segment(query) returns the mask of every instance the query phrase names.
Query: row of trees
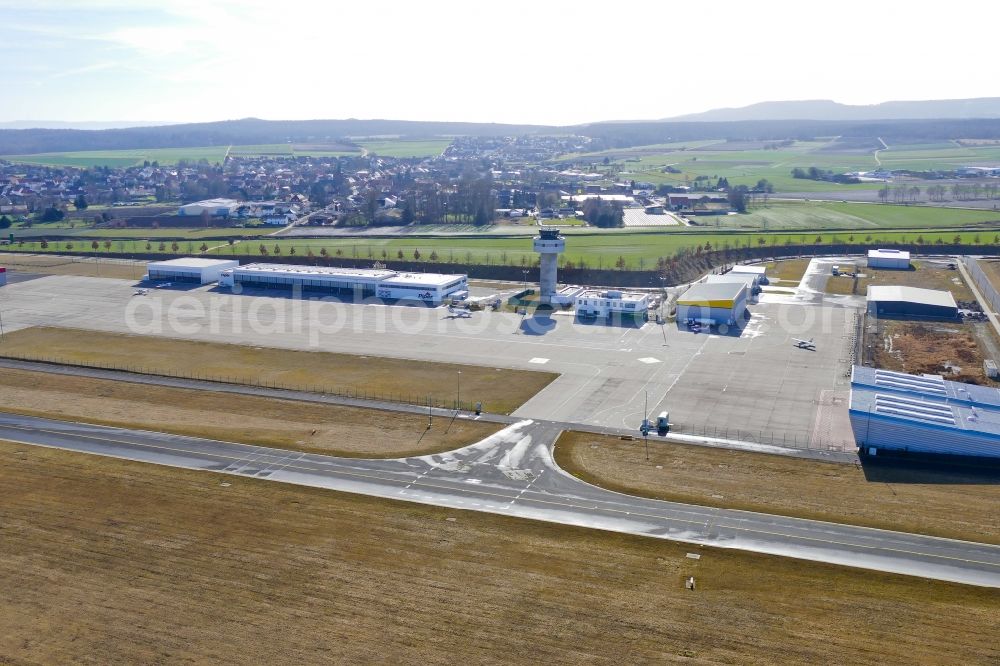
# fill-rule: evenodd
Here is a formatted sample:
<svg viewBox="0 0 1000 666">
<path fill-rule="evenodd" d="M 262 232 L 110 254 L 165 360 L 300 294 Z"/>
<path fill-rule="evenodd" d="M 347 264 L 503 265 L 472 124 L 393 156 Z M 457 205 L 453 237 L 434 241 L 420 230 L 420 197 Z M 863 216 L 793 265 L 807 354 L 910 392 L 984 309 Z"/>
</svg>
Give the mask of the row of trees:
<svg viewBox="0 0 1000 666">
<path fill-rule="evenodd" d="M 952 200 L 992 200 L 1000 197 L 1000 183 L 973 183 L 969 184 L 955 183 L 950 186 L 939 184 L 927 186 L 924 191 L 931 202 L 943 202 L 949 199 L 949 193 Z M 912 203 L 921 200 L 922 191 L 920 187 L 903 183 L 890 186 L 887 182 L 878 194 L 880 200 L 883 204 L 891 201 L 895 203 Z"/>
<path fill-rule="evenodd" d="M 849 184 L 853 184 L 861 182 L 857 178 L 812 166 L 807 168 L 800 167 L 796 167 L 791 170 L 792 177 L 798 179 L 805 179 L 834 182 Z"/>
</svg>

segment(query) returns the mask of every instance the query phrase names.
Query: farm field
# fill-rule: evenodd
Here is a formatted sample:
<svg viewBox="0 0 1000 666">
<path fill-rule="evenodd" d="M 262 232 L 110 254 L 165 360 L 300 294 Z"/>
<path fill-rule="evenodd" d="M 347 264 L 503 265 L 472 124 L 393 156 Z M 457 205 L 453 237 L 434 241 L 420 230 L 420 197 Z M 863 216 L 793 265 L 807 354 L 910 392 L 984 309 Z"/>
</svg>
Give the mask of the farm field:
<svg viewBox="0 0 1000 666">
<path fill-rule="evenodd" d="M 0 442 L 5 471 L 0 570 L 6 588 L 0 608 L 0 663 L 69 663 L 85 655 L 96 663 L 203 663 L 243 659 L 257 663 L 619 663 L 773 663 L 777 654 L 787 663 L 992 663 L 997 660 L 996 623 L 1000 600 L 992 590 L 719 549 L 695 548 L 700 560 L 685 557 L 694 547 L 661 540 L 426 506 Z M 697 592 L 683 589 L 686 576 L 696 576 Z"/>
<path fill-rule="evenodd" d="M 381 412 L 372 410 L 197 390 L 188 390 L 143 384 L 4 368 L 0 376 L 0 401 L 8 412 L 121 427 L 174 433 L 190 436 L 260 445 L 327 455 L 374 458 L 420 455 L 451 450 L 482 440 L 500 429 L 499 425 L 462 419 L 435 418 L 429 429 L 425 415 Z"/>
<path fill-rule="evenodd" d="M 3 155 L 0 159 L 21 163 L 55 166 L 90 167 L 98 166 L 125 167 L 140 165 L 145 161 L 156 162 L 162 165 L 170 165 L 182 160 L 194 162 L 204 159 L 212 163 L 221 163 L 227 154 L 244 157 L 270 156 L 279 157 L 305 156 L 332 157 L 360 155 L 360 150 L 344 145 L 328 144 L 262 144 L 258 145 L 213 146 L 182 148 L 138 149 L 44 153 L 25 155 Z M 451 143 L 451 139 L 407 140 L 403 139 L 359 142 L 360 146 L 372 153 L 388 157 L 431 157 L 439 154 Z"/>
<path fill-rule="evenodd" d="M 402 359 L 369 357 L 325 352 L 311 352 L 192 341 L 161 337 L 129 335 L 53 327 L 35 327 L 7 333 L 4 337 L 0 355 L 31 360 L 42 360 L 96 367 L 127 368 L 137 372 L 170 376 L 203 378 L 245 384 L 352 394 L 411 403 L 455 407 L 459 371 L 463 403 L 469 405 L 480 400 L 491 413 L 510 413 L 558 377 L 555 373 L 445 363 L 415 362 Z"/>
<path fill-rule="evenodd" d="M 359 141 L 358 144 L 372 154 L 387 157 L 407 158 L 416 157 L 433 157 L 441 154 L 451 143 L 451 139 L 408 140 L 398 139 L 396 140 L 374 141 Z"/>
<path fill-rule="evenodd" d="M 879 151 L 877 160 L 874 151 L 881 146 L 874 142 L 869 148 L 845 148 L 833 140 L 801 141 L 774 149 L 764 149 L 762 145 L 738 146 L 722 141 L 696 141 L 617 149 L 579 155 L 559 156 L 558 162 L 577 160 L 583 163 L 601 162 L 607 156 L 619 172 L 616 176 L 660 184 L 685 185 L 702 175 L 713 180 L 725 176 L 732 185 L 755 185 L 759 179 L 766 179 L 773 184 L 777 192 L 820 192 L 851 189 L 876 190 L 883 186 L 879 183 L 863 183 L 851 185 L 793 178 L 790 171 L 796 167 L 808 168 L 812 166 L 838 173 L 853 171 L 870 171 L 879 168 L 920 170 L 947 169 L 973 164 L 1000 162 L 1000 146 L 964 146 L 956 143 L 920 144 L 893 146 Z M 667 173 L 663 170 L 669 166 L 680 173 Z"/>
<path fill-rule="evenodd" d="M 174 164 L 180 160 L 195 161 L 205 159 L 213 163 L 220 163 L 226 155 L 227 146 L 210 146 L 206 147 L 88 151 L 57 153 L 44 153 L 28 155 L 7 155 L 0 158 L 8 161 L 53 166 L 92 167 L 96 166 L 125 167 L 140 165 L 146 160 L 158 162 L 163 165 Z"/>
<path fill-rule="evenodd" d="M 844 229 L 862 230 L 875 229 L 928 229 L 958 227 L 978 227 L 1000 229 L 1000 212 L 988 210 L 970 210 L 954 208 L 840 202 L 772 201 L 765 206 L 753 206 L 747 214 L 718 216 L 695 216 L 690 219 L 697 227 L 769 230 Z"/>
</svg>

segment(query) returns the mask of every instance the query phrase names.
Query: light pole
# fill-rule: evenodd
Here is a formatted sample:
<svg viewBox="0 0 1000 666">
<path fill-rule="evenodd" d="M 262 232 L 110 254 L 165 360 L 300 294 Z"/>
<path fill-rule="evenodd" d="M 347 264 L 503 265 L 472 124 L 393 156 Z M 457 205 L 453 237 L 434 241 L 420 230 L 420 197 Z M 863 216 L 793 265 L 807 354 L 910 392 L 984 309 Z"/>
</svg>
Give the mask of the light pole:
<svg viewBox="0 0 1000 666">
<path fill-rule="evenodd" d="M 527 276 L 530 270 L 526 269 L 522 269 L 522 271 L 524 278 L 524 285 L 523 285 L 525 292 L 527 289 Z"/>
<path fill-rule="evenodd" d="M 461 372 L 460 369 L 457 373 L 457 409 L 461 411 L 461 403 L 460 390 L 461 386 L 460 385 Z"/>
</svg>

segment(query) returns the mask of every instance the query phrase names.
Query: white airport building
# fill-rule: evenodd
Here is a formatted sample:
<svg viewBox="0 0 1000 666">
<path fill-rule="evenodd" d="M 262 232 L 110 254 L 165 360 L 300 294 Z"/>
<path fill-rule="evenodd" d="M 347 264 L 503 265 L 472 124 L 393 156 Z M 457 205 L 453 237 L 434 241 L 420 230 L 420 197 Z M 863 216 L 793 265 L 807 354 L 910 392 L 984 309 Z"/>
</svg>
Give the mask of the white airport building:
<svg viewBox="0 0 1000 666">
<path fill-rule="evenodd" d="M 467 276 L 461 274 L 411 273 L 378 268 L 368 269 L 262 263 L 253 263 L 232 268 L 222 272 L 219 283 L 224 287 L 241 286 L 259 288 L 298 288 L 304 291 L 323 292 L 333 294 L 348 294 L 357 298 L 374 297 L 391 300 L 409 300 L 438 305 L 448 298 L 465 298 L 468 294 Z"/>
<path fill-rule="evenodd" d="M 882 268 L 907 270 L 910 266 L 910 252 L 892 249 L 876 249 L 868 251 L 867 256 L 868 268 Z"/>
<path fill-rule="evenodd" d="M 737 274 L 750 275 L 754 276 L 757 284 L 760 285 L 765 285 L 769 283 L 766 273 L 766 269 L 764 266 L 748 265 L 744 265 L 736 264 L 725 274 Z"/>
<path fill-rule="evenodd" d="M 177 212 L 177 216 L 192 217 L 197 217 L 205 213 L 213 217 L 227 217 L 234 216 L 240 204 L 234 199 L 216 198 L 196 202 L 180 206 Z"/>
<path fill-rule="evenodd" d="M 746 284 L 741 282 L 716 283 L 695 283 L 677 301 L 676 319 L 681 323 L 692 321 L 712 326 L 727 325 L 731 326 L 743 321 L 747 305 L 748 291 Z"/>
<path fill-rule="evenodd" d="M 634 293 L 617 290 L 587 290 L 576 295 L 576 312 L 578 316 L 607 318 L 616 315 L 625 315 L 647 319 L 650 302 L 650 295 L 645 293 Z"/>
<path fill-rule="evenodd" d="M 147 268 L 147 274 L 144 279 L 158 281 L 196 282 L 200 284 L 207 284 L 219 281 L 222 271 L 239 266 L 238 260 L 229 260 L 194 257 L 187 257 L 148 263 Z"/>
<path fill-rule="evenodd" d="M 719 275 L 713 274 L 706 277 L 705 284 L 713 284 L 734 283 L 747 285 L 748 293 L 753 294 L 759 293 L 761 289 L 758 283 L 758 276 L 747 273 L 733 273 L 732 272 Z"/>
</svg>

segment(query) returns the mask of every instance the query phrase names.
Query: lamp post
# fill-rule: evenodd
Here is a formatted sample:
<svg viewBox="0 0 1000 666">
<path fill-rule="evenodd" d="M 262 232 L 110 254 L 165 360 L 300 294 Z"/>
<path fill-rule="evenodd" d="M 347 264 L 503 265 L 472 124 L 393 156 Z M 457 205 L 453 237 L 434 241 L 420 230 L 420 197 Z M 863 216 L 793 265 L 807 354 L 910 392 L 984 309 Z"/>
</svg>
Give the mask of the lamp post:
<svg viewBox="0 0 1000 666">
<path fill-rule="evenodd" d="M 529 271 L 528 269 L 522 269 L 522 271 L 524 278 L 524 290 L 527 290 L 527 278 Z"/>
<path fill-rule="evenodd" d="M 460 385 L 461 372 L 460 369 L 457 373 L 457 409 L 461 411 L 461 403 L 460 390 L 461 386 Z"/>
</svg>

